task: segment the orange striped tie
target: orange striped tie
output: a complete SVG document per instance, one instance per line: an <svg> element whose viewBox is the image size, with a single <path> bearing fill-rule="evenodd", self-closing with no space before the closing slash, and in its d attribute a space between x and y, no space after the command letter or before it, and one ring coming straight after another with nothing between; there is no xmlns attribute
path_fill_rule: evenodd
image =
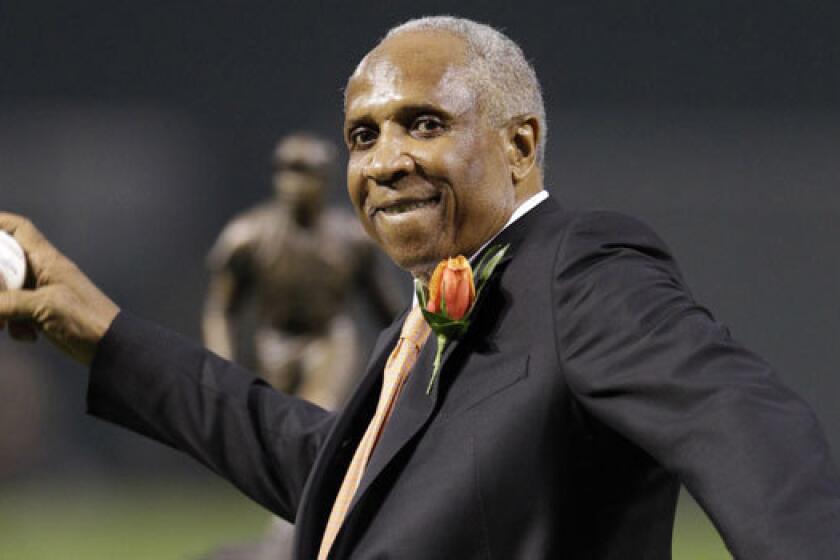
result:
<svg viewBox="0 0 840 560"><path fill-rule="evenodd" d="M356 450L337 495L326 526L317 560L326 560L330 550L348 511L350 504L359 485L373 450L394 407L407 378L416 361L422 347L429 335L430 329L423 316L419 306L415 306L408 315L403 325L400 337L385 366L383 383L377 407L372 419Z"/></svg>

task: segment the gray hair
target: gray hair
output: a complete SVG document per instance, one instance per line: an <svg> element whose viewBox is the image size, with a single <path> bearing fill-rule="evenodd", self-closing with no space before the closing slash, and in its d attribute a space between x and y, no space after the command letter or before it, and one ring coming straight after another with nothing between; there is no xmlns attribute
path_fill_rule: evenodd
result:
<svg viewBox="0 0 840 560"><path fill-rule="evenodd" d="M468 71L468 80L478 93L482 109L485 115L494 126L501 126L518 117L528 114L536 115L539 127L539 134L537 150L537 163L541 167L543 162L547 135L547 124L541 88L534 69L525 57L523 51L515 42L498 30L488 25L466 19L449 16L431 16L411 20L390 29L383 41L398 34L415 31L436 31L452 33L466 42L469 59L465 65Z"/></svg>

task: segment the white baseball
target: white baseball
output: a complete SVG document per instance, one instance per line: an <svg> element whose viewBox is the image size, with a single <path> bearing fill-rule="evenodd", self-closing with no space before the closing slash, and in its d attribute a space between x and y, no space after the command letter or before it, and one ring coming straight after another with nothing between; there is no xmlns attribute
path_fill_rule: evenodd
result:
<svg viewBox="0 0 840 560"><path fill-rule="evenodd" d="M19 243L10 235L4 231L0 230L0 289L17 290L23 287L26 275L26 260L24 252Z"/></svg>

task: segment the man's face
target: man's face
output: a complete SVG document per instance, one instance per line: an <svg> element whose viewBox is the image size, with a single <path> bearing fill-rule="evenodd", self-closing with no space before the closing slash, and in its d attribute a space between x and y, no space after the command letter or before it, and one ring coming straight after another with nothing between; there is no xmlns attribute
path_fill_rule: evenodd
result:
<svg viewBox="0 0 840 560"><path fill-rule="evenodd" d="M463 65L465 46L461 39L449 33L433 32L410 32L389 39L369 54L348 83L344 133L349 150L347 175L350 198L366 231L398 265L421 277L426 276L441 259L462 254L468 257L505 224L515 208L513 185L506 155L503 131L489 125L481 110L477 93L468 83Z"/></svg>

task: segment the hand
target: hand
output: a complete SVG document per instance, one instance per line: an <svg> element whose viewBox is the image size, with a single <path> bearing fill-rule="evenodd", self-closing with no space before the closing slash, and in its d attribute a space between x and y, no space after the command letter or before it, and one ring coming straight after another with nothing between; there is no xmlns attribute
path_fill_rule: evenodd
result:
<svg viewBox="0 0 840 560"><path fill-rule="evenodd" d="M60 349L82 364L89 365L93 359L97 345L118 313L118 306L98 289L76 265L55 249L29 221L22 217L0 211L0 228L13 235L23 248L28 260L28 276L27 283L32 289L0 292L0 329L8 322L10 335L17 339L36 339L38 329Z"/></svg>

